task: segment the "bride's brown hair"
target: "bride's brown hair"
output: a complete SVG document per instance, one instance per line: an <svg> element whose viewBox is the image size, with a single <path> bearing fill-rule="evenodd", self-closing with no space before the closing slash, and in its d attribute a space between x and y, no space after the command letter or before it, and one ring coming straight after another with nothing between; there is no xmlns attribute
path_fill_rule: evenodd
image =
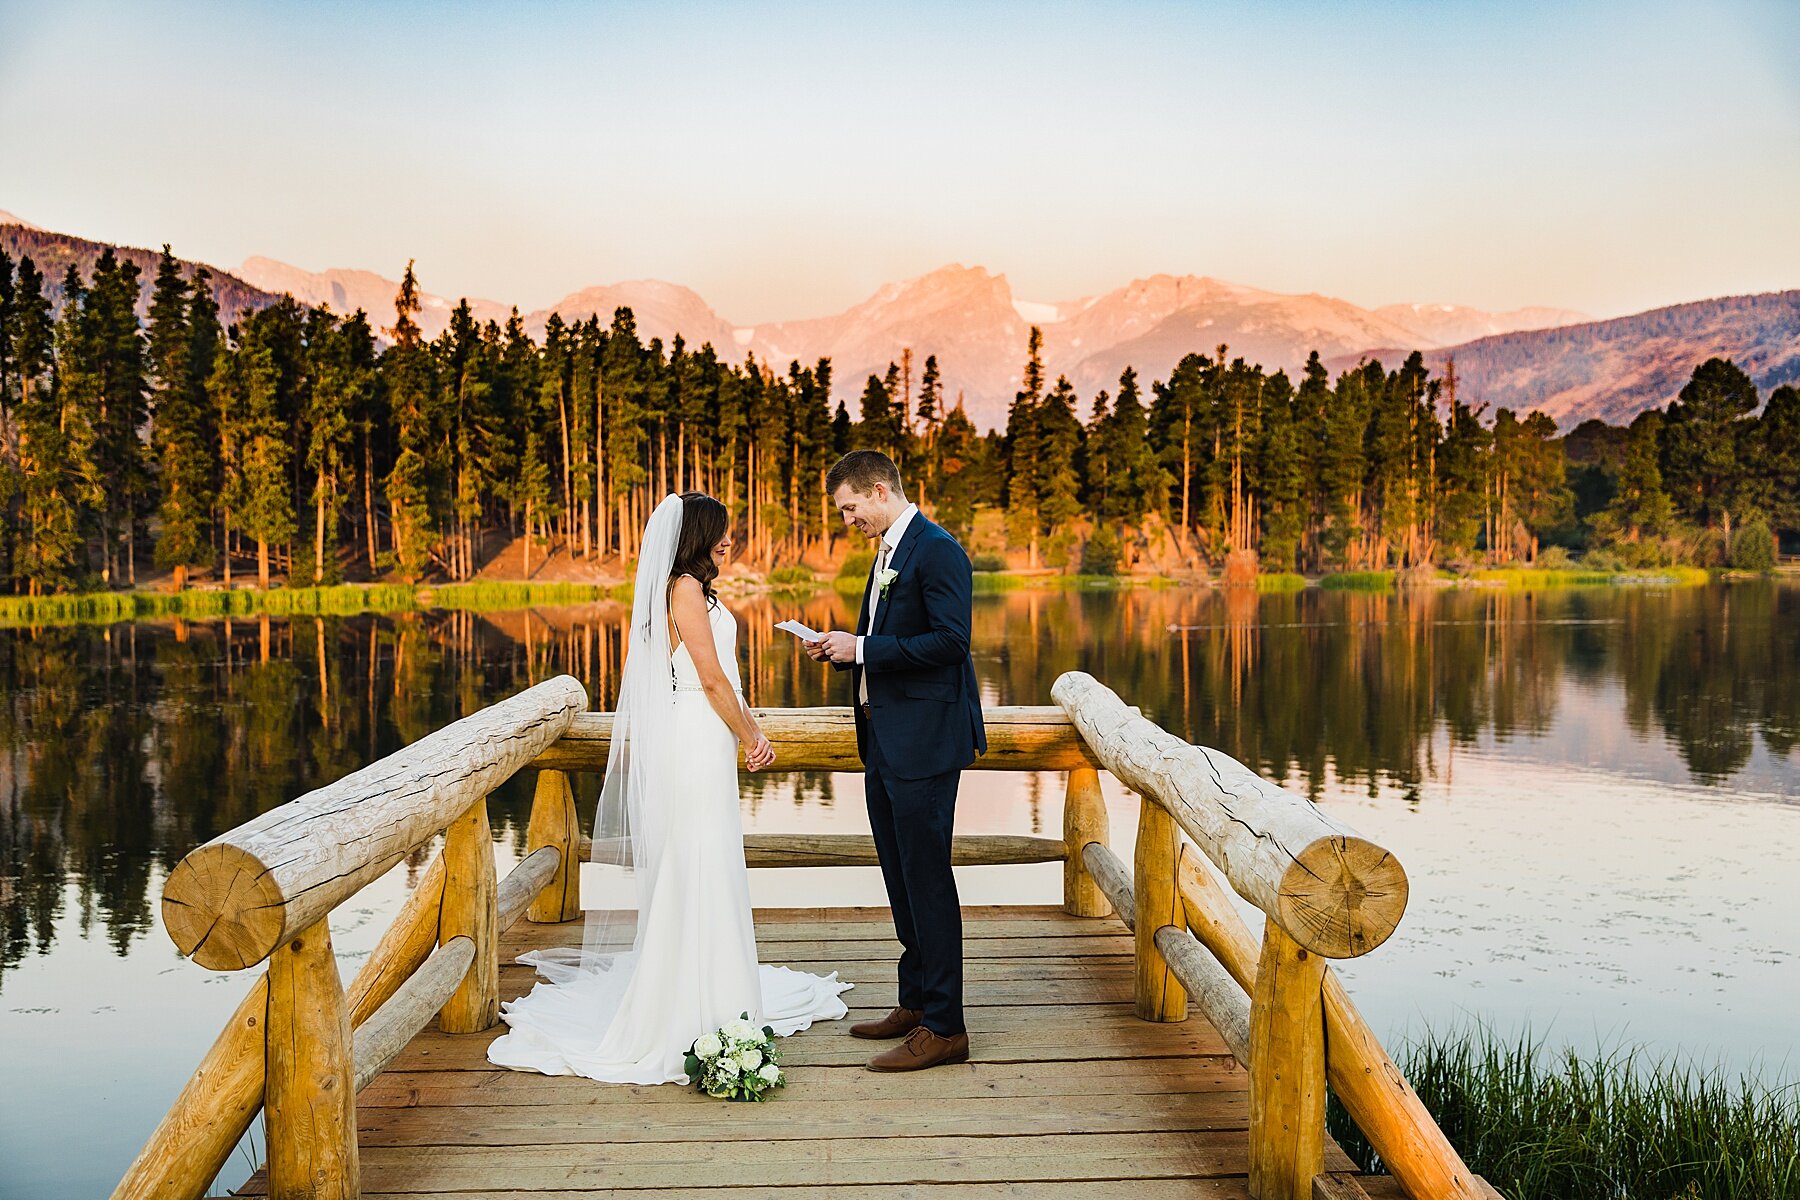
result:
<svg viewBox="0 0 1800 1200"><path fill-rule="evenodd" d="M717 597L712 585L719 572L711 550L725 535L729 528L729 512L721 502L703 492L687 492L679 496L683 504L681 531L670 576L671 581L681 575L689 575L699 581L709 605L716 602Z"/></svg>

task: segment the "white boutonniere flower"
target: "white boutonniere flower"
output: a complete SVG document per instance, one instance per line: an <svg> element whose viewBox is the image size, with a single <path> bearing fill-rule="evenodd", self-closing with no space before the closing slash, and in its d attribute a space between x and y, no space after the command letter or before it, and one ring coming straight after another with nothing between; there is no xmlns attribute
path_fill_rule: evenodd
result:
<svg viewBox="0 0 1800 1200"><path fill-rule="evenodd" d="M890 586L898 578L898 571L892 568L884 568L877 577L879 594L884 598Z"/></svg>

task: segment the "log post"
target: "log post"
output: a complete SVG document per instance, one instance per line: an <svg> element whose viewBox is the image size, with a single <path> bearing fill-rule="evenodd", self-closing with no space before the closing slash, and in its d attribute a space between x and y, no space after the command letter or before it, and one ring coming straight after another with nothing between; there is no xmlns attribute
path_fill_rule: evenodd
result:
<svg viewBox="0 0 1800 1200"><path fill-rule="evenodd" d="M1070 771L1066 787L1063 818L1063 838L1067 856L1064 861L1063 910L1070 915L1084 917L1103 917L1111 911L1111 907L1098 885L1086 869L1083 859L1084 846L1093 841L1105 845L1108 840L1108 819L1096 769L1082 766Z"/></svg>
<svg viewBox="0 0 1800 1200"><path fill-rule="evenodd" d="M1481 1200L1492 1192L1467 1166L1357 1010L1334 971L1326 969L1323 985L1327 1079L1354 1121L1408 1197L1450 1200ZM1190 929L1246 993L1254 993L1259 970L1259 944L1210 870L1190 850L1183 858L1179 883Z"/></svg>
<svg viewBox="0 0 1800 1200"><path fill-rule="evenodd" d="M321 920L278 946L270 958L267 1017L265 1114L269 1195L277 1200L353 1200L360 1196L360 1175L354 1104L354 1070L349 1016L326 921Z"/></svg>
<svg viewBox="0 0 1800 1200"><path fill-rule="evenodd" d="M1135 1007L1138 1018L1155 1022L1178 1022L1186 1019L1186 992L1176 980L1155 941L1156 932L1164 926L1184 924L1176 883L1180 849L1178 828L1169 814L1147 795L1143 799L1134 858Z"/></svg>
<svg viewBox="0 0 1800 1200"><path fill-rule="evenodd" d="M580 862L577 851L581 839L576 808L568 773L554 770L543 770L538 773L528 828L527 853L545 846L555 847L561 855L557 869L550 882L533 900L526 914L528 921L535 923L560 923L572 920L581 915L580 894Z"/></svg>
<svg viewBox="0 0 1800 1200"><path fill-rule="evenodd" d="M332 909L431 838L552 744L586 704L586 694L577 680L564 676L541 684L462 719L339 780L271 810L192 851L172 871L162 893L164 923L177 948L207 968L232 971L259 963L278 945L325 917Z"/></svg>
<svg viewBox="0 0 1800 1200"><path fill-rule="evenodd" d="M499 1009L497 879L485 796L447 827L443 855L446 865L446 880L439 924L439 946L463 935L474 943L475 953L463 982L439 1012L439 1029L449 1033L471 1033L485 1030L497 1022Z"/></svg>
<svg viewBox="0 0 1800 1200"><path fill-rule="evenodd" d="M1334 959L1369 953L1392 933L1404 912L1408 891L1405 871L1391 853L1359 836L1299 795L1287 791L1220 752L1186 742L1130 710L1116 694L1085 673L1071 671L1059 677L1051 692L1102 765L1139 794L1153 795L1215 865L1236 892L1279 921L1288 934L1310 950Z"/></svg>
<svg viewBox="0 0 1800 1200"><path fill-rule="evenodd" d="M1274 918L1267 920L1250 1015L1250 1098L1248 1191L1253 1200L1311 1200L1313 1178L1323 1170L1326 1081L1326 1049L1322 989L1326 960L1295 942Z"/></svg>

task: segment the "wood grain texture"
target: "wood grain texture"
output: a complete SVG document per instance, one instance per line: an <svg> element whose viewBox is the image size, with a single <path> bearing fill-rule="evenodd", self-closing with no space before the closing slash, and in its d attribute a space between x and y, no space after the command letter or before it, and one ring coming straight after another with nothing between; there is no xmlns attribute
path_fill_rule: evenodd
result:
<svg viewBox="0 0 1800 1200"><path fill-rule="evenodd" d="M865 834L748 833L743 838L747 866L758 868L856 866L876 866L879 862L872 836ZM1025 835L979 834L952 837L952 863L961 866L1004 865L1060 861L1066 858L1066 848L1062 840ZM579 844L582 860L621 864L629 858L629 842L624 839L603 839L597 851L591 839L584 837Z"/></svg>
<svg viewBox="0 0 1800 1200"><path fill-rule="evenodd" d="M340 780L280 806L190 852L171 873L163 891L163 922L179 950L204 966L224 971L258 964L289 935L311 925L440 831L552 743L587 704L585 691L573 677L560 676L466 717Z"/></svg>
<svg viewBox="0 0 1800 1200"><path fill-rule="evenodd" d="M513 928L521 916L525 915L533 899L540 894L559 869L562 855L556 848L545 846L533 851L518 862L498 884L496 899L497 932L504 933ZM560 934L559 939L546 941L545 945L560 944L568 940L568 931L547 927L533 927Z"/></svg>
<svg viewBox="0 0 1800 1200"><path fill-rule="evenodd" d="M1156 945L1190 1000L1217 1031L1238 1062L1247 1067L1250 1053L1250 1003L1236 983L1212 955L1187 930L1165 925L1156 934Z"/></svg>
<svg viewBox="0 0 1800 1200"><path fill-rule="evenodd" d="M532 901L527 912L527 920L549 924L571 921L581 916L579 865L585 856L578 856L581 834L572 787L567 774L561 771L540 770L537 776L527 835L527 851L531 852L544 847L555 848L559 853L558 866L552 878Z"/></svg>
<svg viewBox="0 0 1800 1200"><path fill-rule="evenodd" d="M1322 987L1326 1037L1327 1081L1388 1169L1413 1196L1471 1200L1485 1196L1485 1184L1471 1172L1354 1005L1334 971L1326 970ZM1254 934L1245 926L1209 867L1188 854L1182 863L1181 888L1191 929L1248 995L1255 987L1260 949Z"/></svg>
<svg viewBox="0 0 1800 1200"><path fill-rule="evenodd" d="M1290 936L1316 953L1339 959L1364 954L1381 944L1397 926L1407 901L1406 875L1395 857L1321 812L1305 798L1285 790L1220 752L1187 743L1129 709L1117 695L1089 675L1071 671L1058 679L1051 692L1102 764L1128 786L1164 807L1213 862L1237 892L1279 922Z"/></svg>
<svg viewBox="0 0 1800 1200"><path fill-rule="evenodd" d="M263 1106L265 1072L265 1031L268 1002L268 977L259 976L112 1193L112 1200L190 1200L203 1195Z"/></svg>
<svg viewBox="0 0 1800 1200"><path fill-rule="evenodd" d="M1066 787L1063 818L1064 868L1063 909L1070 915L1084 917L1104 917L1112 911L1105 894L1089 873L1084 862L1083 851L1090 842L1105 845L1109 837L1109 822L1097 771L1090 766L1070 770Z"/></svg>
<svg viewBox="0 0 1800 1200"><path fill-rule="evenodd" d="M354 1099L351 1027L326 921L322 920L282 943L269 960L265 1114L270 1195L285 1200L357 1200L361 1188Z"/></svg>
<svg viewBox="0 0 1800 1200"><path fill-rule="evenodd" d="M1186 991L1172 973L1155 940L1158 929L1185 924L1176 883L1181 848L1177 826L1168 813L1146 795L1142 803L1134 859L1132 890L1136 908L1134 922L1137 1014L1144 1021L1183 1021L1187 1016Z"/></svg>
<svg viewBox="0 0 1800 1200"><path fill-rule="evenodd" d="M1272 917L1267 921L1250 1016L1250 1064L1249 1190L1254 1200L1311 1200L1313 1178L1324 1169L1326 1074L1326 1051L1322 991L1326 960L1296 943Z"/></svg>
<svg viewBox="0 0 1800 1200"><path fill-rule="evenodd" d="M968 769L979 770L1066 770L1100 766L1062 710L1054 706L996 706L982 710L989 750ZM857 754L852 711L847 707L752 709L777 755L775 770L859 772L864 768ZM604 772L610 746L612 713L581 713L560 739L542 751L532 766L569 771Z"/></svg>
<svg viewBox="0 0 1800 1200"><path fill-rule="evenodd" d="M474 952L463 981L442 1007L438 1020L447 1033L475 1033L492 1027L499 1019L498 939L499 931L496 867L485 795L477 799L446 831L443 854L447 870L439 924L439 947L460 936L473 942Z"/></svg>
<svg viewBox="0 0 1800 1200"><path fill-rule="evenodd" d="M767 1105L724 1105L683 1088L615 1086L501 1070L485 1060L494 1032L455 1036L427 1026L357 1097L364 1196L571 1197L815 1200L845 1196L883 1200L1046 1200L1066 1196L1151 1200L1248 1200L1248 1076L1216 1030L1197 1015L1184 1023L1139 1021L1132 994L1134 937L1113 920L1070 917L1055 907L969 907L964 915L972 1062L925 1072L883 1076L863 1069L871 1047L846 1035L844 1025L893 1005L891 923L885 909L761 910L756 915L761 958L796 965L783 951L802 950L855 984L845 1022L822 1022L781 1043L792 1084ZM523 923L504 938L503 957L566 940L566 930ZM536 982L529 968L507 965L501 969L501 996L520 995ZM1188 933L1169 924L1161 940L1187 939L1170 961L1201 950ZM1352 1169L1339 1150L1327 1147L1327 1169ZM415 976L420 986L439 971L434 961ZM1122 912L1136 919L1127 880ZM1097 842L1083 860L1102 863ZM244 1193L264 1192L260 1177Z"/></svg>
<svg viewBox="0 0 1800 1200"><path fill-rule="evenodd" d="M436 949L421 967L354 1032L355 1087L358 1092L371 1083L422 1029L427 1025L463 983L477 954L473 940L459 935Z"/></svg>
<svg viewBox="0 0 1800 1200"><path fill-rule="evenodd" d="M359 1025L395 993L436 948L445 876L444 861L441 854L433 858L373 951L368 956L345 992L353 1028Z"/></svg>

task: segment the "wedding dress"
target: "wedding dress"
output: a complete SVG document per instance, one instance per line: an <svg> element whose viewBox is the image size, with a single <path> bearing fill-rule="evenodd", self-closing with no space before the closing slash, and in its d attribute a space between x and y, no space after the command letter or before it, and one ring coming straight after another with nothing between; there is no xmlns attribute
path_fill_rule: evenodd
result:
<svg viewBox="0 0 1800 1200"><path fill-rule="evenodd" d="M648 562L662 540L671 563L670 512L679 533L680 500L670 495L647 526L614 740L594 836L600 905L590 907L584 948L533 952L519 957L545 977L529 994L501 1007L510 1030L489 1046L489 1061L505 1068L631 1084L685 1083L684 1056L695 1039L744 1014L784 1036L848 1013L840 995L851 983L758 962L742 837L736 737L712 709L686 645L667 651L667 563ZM708 617L719 661L735 690L741 688L736 659L736 618L714 603Z"/></svg>

